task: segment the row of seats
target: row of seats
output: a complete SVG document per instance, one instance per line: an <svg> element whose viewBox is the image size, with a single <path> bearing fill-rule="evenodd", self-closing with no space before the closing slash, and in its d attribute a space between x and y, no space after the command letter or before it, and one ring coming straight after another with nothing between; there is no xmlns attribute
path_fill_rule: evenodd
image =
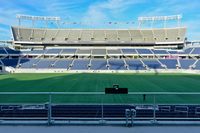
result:
<svg viewBox="0 0 200 133"><path fill-rule="evenodd" d="M193 55L199 55L200 53L200 47L192 48L193 47L189 48L188 48L181 52L178 53L182 54Z"/></svg>
<svg viewBox="0 0 200 133"><path fill-rule="evenodd" d="M0 47L0 55L14 54L20 54L21 52L17 50L12 49L8 47Z"/></svg>
<svg viewBox="0 0 200 133"><path fill-rule="evenodd" d="M132 54L141 55L178 55L182 56L183 55L200 55L200 47L192 48L188 48L182 51L168 50L150 49L140 48L130 49L57 49L36 50L28 51L27 50L19 51L11 49L7 47L0 47L0 55L8 55L6 54L12 55L16 55L20 54L27 55L42 55L40 54L49 55L86 55L103 56L108 54L109 55L134 55Z"/></svg>
<svg viewBox="0 0 200 133"><path fill-rule="evenodd" d="M89 41L87 42L96 41L126 41L142 43L146 43L165 42L178 42L182 41L183 42L185 38L186 28L180 28L158 29L123 29L119 30L109 29L105 30L99 29L48 29L28 28L16 27L12 27L12 30L15 41L22 41L43 42L64 42L69 41L67 42L80 41Z"/></svg>
<svg viewBox="0 0 200 133"><path fill-rule="evenodd" d="M179 68L184 69L195 69L200 70L200 60L188 59L107 59L109 60L103 59L38 59L26 58L18 59L16 58L12 59L4 58L6 59L1 59L0 63L2 63L2 65L8 66L28 69L31 68L45 69L49 68L76 70L136 70L157 69L175 69Z"/></svg>
<svg viewBox="0 0 200 133"><path fill-rule="evenodd" d="M106 49L108 50L104 49L49 49L47 50L40 50L26 51L22 51L22 54L42 54L49 55L54 54L65 55L69 54L68 55L72 54L79 55L92 55L96 56L101 55L103 56L108 54L109 55L130 55L134 54L145 55L151 55L155 54L160 55L169 55L170 53L166 50L160 50L144 49Z"/></svg>

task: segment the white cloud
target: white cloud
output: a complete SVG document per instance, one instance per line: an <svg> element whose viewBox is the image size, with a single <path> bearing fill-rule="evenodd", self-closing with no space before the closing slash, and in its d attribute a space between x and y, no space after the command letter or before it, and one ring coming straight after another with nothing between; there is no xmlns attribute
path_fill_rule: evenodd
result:
<svg viewBox="0 0 200 133"><path fill-rule="evenodd" d="M144 2L144 0L106 0L108 1L93 3L93 4L89 6L88 10L85 14L82 19L82 21L87 22L87 21L98 22L96 23L106 21L110 19L114 18L115 14L117 14L123 12L127 9L134 6L135 5Z"/></svg>
<svg viewBox="0 0 200 133"><path fill-rule="evenodd" d="M75 0L69 1L65 2L67 1L57 0L52 0L54 1L48 4L47 5L43 10L43 12L46 12L46 14L51 14L51 15L53 14L63 16L65 16L72 13L70 10L77 9L78 9L80 5L84 3L84 1L79 1Z"/></svg>

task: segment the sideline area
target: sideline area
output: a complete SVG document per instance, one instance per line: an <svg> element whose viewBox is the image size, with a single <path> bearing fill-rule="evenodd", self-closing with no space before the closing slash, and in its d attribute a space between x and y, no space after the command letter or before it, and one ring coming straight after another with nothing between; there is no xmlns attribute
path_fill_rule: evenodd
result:
<svg viewBox="0 0 200 133"><path fill-rule="evenodd" d="M4 133L14 133L12 132L19 133L27 133L27 131L30 133L45 133L43 132L50 133L58 133L56 132L63 133L67 133L65 132L72 133L100 133L104 132L115 133L138 133L148 133L146 132L153 133L174 133L172 132L181 133L190 133L192 130L192 133L199 133L200 129L200 127L198 126L137 126L129 128L130 127L124 127L100 126L49 126L51 127L45 126L1 126L1 132Z"/></svg>

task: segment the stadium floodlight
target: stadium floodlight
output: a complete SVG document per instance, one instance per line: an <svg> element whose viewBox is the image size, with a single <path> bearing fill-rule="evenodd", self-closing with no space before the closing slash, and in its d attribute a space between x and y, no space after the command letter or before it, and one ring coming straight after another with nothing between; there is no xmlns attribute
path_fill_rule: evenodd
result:
<svg viewBox="0 0 200 133"><path fill-rule="evenodd" d="M164 21L164 27L166 27L166 22L169 20L176 20L178 23L178 27L180 24L180 20L182 19L182 15L178 14L180 15L163 16L159 16L145 17L138 17L139 27L142 26L140 25L147 21L150 21L152 24L153 26L154 21Z"/></svg>
<svg viewBox="0 0 200 133"><path fill-rule="evenodd" d="M48 21L56 21L56 23L59 27L59 21L62 19L60 17L48 16L35 16L27 15L17 14L16 17L18 20L19 27L21 24L21 20L28 20L32 21L32 26L34 26L34 22L37 21L45 21L46 23L46 28L48 24Z"/></svg>
<svg viewBox="0 0 200 133"><path fill-rule="evenodd" d="M178 20L182 19L182 15L172 15L170 16L160 16L146 17L140 17L139 16L138 21L159 21L172 20Z"/></svg>
<svg viewBox="0 0 200 133"><path fill-rule="evenodd" d="M27 15L17 14L16 17L18 19L32 20L41 20L54 21L59 21L62 19L60 17L48 16L35 16Z"/></svg>

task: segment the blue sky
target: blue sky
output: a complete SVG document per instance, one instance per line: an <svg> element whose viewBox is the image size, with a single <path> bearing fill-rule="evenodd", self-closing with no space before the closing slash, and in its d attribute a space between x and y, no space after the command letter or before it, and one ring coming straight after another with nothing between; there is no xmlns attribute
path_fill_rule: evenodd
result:
<svg viewBox="0 0 200 133"><path fill-rule="evenodd" d="M17 25L16 14L23 14L41 16L60 16L63 22L87 22L94 23L88 28L94 28L96 24L100 27L107 28L115 27L120 28L133 28L138 26L137 19L140 16L153 16L166 15L183 14L182 25L188 27L187 35L189 40L200 40L200 0L146 0L0 0L0 40L6 40L10 39L10 25ZM105 22L135 22L134 24L124 25L126 24L109 25L104 24ZM80 25L77 25L77 27L81 27ZM82 27L89 27L84 25ZM28 24L25 21L24 24ZM102 23L103 25L98 25Z"/></svg>

